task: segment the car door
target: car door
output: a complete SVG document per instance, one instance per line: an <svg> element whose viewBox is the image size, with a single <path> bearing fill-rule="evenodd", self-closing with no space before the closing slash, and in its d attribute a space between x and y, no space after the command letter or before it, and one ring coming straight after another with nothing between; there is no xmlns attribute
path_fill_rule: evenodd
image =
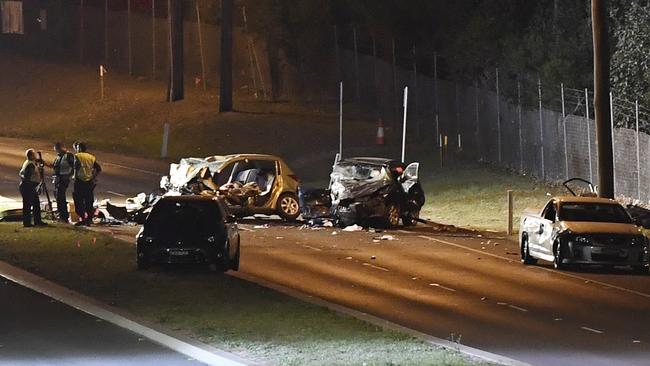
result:
<svg viewBox="0 0 650 366"><path fill-rule="evenodd" d="M551 200L547 205L542 213L538 234L536 251L537 251L545 255L553 255L553 232L555 224L557 220L557 203L555 200Z"/></svg>
<svg viewBox="0 0 650 366"><path fill-rule="evenodd" d="M402 175L401 184L404 192L408 193L413 186L418 183L419 179L419 162L415 162L408 165L404 171Z"/></svg>

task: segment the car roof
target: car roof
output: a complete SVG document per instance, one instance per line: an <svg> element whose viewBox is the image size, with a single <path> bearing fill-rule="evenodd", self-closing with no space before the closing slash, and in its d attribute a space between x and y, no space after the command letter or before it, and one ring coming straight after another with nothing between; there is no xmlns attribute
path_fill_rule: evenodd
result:
<svg viewBox="0 0 650 366"><path fill-rule="evenodd" d="M386 165L390 163L400 163L396 160L387 158L373 157L354 157L350 158L347 158L340 161L337 163L350 164L360 164L373 165L382 166Z"/></svg>
<svg viewBox="0 0 650 366"><path fill-rule="evenodd" d="M596 197L569 196L559 196L554 198L555 201L561 203L589 203L610 204L619 204L618 202L612 199Z"/></svg>
<svg viewBox="0 0 650 366"><path fill-rule="evenodd" d="M264 154L253 154L239 153L237 154L233 154L220 156L220 155L209 156L205 158L206 160L211 159L218 160L229 160L242 158L243 159L249 159L272 160L283 160L279 157L274 155Z"/></svg>

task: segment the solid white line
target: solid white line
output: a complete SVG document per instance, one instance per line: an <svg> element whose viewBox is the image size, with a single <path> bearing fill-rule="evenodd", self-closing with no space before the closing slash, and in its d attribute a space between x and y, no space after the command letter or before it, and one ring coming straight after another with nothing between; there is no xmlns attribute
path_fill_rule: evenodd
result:
<svg viewBox="0 0 650 366"><path fill-rule="evenodd" d="M15 200L7 197L1 196L0 196L0 202L10 202L8 203L18 202Z"/></svg>
<svg viewBox="0 0 650 366"><path fill-rule="evenodd" d="M217 366L243 366L251 363L237 356L197 342L190 343L168 335L138 323L114 312L109 307L81 294L4 262L0 260L0 276L18 284L93 316L140 335L156 343L192 358L205 364Z"/></svg>
<svg viewBox="0 0 650 366"><path fill-rule="evenodd" d="M390 270L383 267L378 266L374 265L365 262L361 264L364 266L367 266L375 269L380 270L387 272L391 271Z"/></svg>
<svg viewBox="0 0 650 366"><path fill-rule="evenodd" d="M599 330L583 326L582 325L581 329L598 334L603 334L604 332Z"/></svg>
<svg viewBox="0 0 650 366"><path fill-rule="evenodd" d="M548 268L538 266L534 268L552 273L556 275L576 279L582 281L587 281L624 292L647 298L650 298L650 294L634 290L619 286L596 280ZM497 255L462 245L431 237L422 235L417 237L424 239L455 247L483 255L505 260L512 263L515 262L513 259Z"/></svg>
<svg viewBox="0 0 650 366"><path fill-rule="evenodd" d="M512 306L511 304L507 306L509 307L516 310L523 312L528 312L528 310L524 308L513 305Z"/></svg>
<svg viewBox="0 0 650 366"><path fill-rule="evenodd" d="M162 175L159 173L147 170L126 166L114 163L106 162L105 161L101 163L104 165L108 165L116 167L123 169L134 171L151 175L160 176Z"/></svg>
<svg viewBox="0 0 650 366"><path fill-rule="evenodd" d="M451 292L456 292L456 290L452 288L441 285L437 283L430 283L429 286L437 287Z"/></svg>
<svg viewBox="0 0 650 366"><path fill-rule="evenodd" d="M120 197L127 197L123 194L121 194L116 192L110 191L106 191L107 193Z"/></svg>
<svg viewBox="0 0 650 366"><path fill-rule="evenodd" d="M238 229L243 231L250 232L254 232L255 230L240 226L239 225Z"/></svg>

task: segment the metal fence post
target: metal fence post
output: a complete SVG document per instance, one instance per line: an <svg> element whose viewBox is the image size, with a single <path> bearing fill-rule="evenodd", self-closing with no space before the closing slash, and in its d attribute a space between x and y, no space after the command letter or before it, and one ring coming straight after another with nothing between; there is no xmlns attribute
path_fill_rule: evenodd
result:
<svg viewBox="0 0 650 366"><path fill-rule="evenodd" d="M567 143L567 133L566 122L567 118L566 114L565 103L564 84L562 82L561 87L561 102L562 110L563 124L563 138L565 170L565 176L568 181L569 178L568 154Z"/></svg>
<svg viewBox="0 0 650 366"><path fill-rule="evenodd" d="M587 133L588 161L589 171L590 177L590 181L593 182L594 178L593 174L592 159L591 139L590 124L589 96L588 90L586 87L585 92L585 109L586 113Z"/></svg>
<svg viewBox="0 0 650 366"><path fill-rule="evenodd" d="M544 147L544 136L543 115L542 104L543 106L542 97L542 89L541 78L538 78L538 90L539 112L540 139L541 171L542 180L545 180L545 168Z"/></svg>
<svg viewBox="0 0 650 366"><path fill-rule="evenodd" d="M616 159L615 138L616 138L614 126L614 110L613 93L611 92L609 93L610 105L610 118L612 135L612 139L613 171L613 178L614 198L616 195Z"/></svg>
<svg viewBox="0 0 650 366"><path fill-rule="evenodd" d="M483 159L482 150L482 146L480 138L481 135L480 130L480 110L479 97L478 78L475 81L475 110L476 128L475 133L477 145L477 154L479 159Z"/></svg>
<svg viewBox="0 0 650 366"><path fill-rule="evenodd" d="M641 198L641 186L640 155L640 147L639 124L639 103L637 99L635 102L635 107L636 129L636 142L637 176L637 197L639 201Z"/></svg>
<svg viewBox="0 0 650 366"><path fill-rule="evenodd" d="M497 128L498 158L498 162L501 163L502 161L502 157L501 134L501 123L500 106L499 71L496 67L496 99L497 121Z"/></svg>
<svg viewBox="0 0 650 366"><path fill-rule="evenodd" d="M523 150L522 126L522 115L521 92L521 81L518 75L517 81L518 115L518 128L519 148L520 172L522 173L524 172L523 155L524 155Z"/></svg>

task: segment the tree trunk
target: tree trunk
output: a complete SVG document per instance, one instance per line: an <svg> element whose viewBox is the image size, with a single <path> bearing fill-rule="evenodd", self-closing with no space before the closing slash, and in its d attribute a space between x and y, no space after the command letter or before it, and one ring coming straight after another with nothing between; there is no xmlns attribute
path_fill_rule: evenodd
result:
<svg viewBox="0 0 650 366"><path fill-rule="evenodd" d="M168 0L169 43L169 66L168 97L168 101L172 102L184 99L184 73L183 50L183 13L182 0Z"/></svg>
<svg viewBox="0 0 650 366"><path fill-rule="evenodd" d="M598 149L599 184L599 196L607 198L614 198L614 184L612 134L609 99L610 85L610 50L607 20L607 0L592 0L592 14L594 61L594 105L597 143Z"/></svg>
<svg viewBox="0 0 650 366"><path fill-rule="evenodd" d="M220 99L219 112L228 112L233 110L233 34L233 0L222 0L221 43L220 85Z"/></svg>

